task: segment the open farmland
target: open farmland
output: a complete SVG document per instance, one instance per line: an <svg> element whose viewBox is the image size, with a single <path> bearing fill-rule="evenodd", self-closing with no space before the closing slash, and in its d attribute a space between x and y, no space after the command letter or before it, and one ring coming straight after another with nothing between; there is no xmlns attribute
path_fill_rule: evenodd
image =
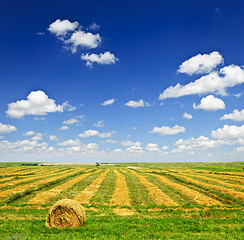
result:
<svg viewBox="0 0 244 240"><path fill-rule="evenodd" d="M244 174L240 164L233 163L230 167L223 164L212 165L208 164L203 165L199 164L170 164L166 165L160 164L124 164L93 166L72 165L68 166L4 166L0 167L0 235L5 239L58 239L63 237L67 239L135 239L139 237L143 239L233 239L243 239ZM74 230L68 229L48 229L44 226L47 213L54 202L66 198L78 200L86 209L87 219L85 227Z"/></svg>

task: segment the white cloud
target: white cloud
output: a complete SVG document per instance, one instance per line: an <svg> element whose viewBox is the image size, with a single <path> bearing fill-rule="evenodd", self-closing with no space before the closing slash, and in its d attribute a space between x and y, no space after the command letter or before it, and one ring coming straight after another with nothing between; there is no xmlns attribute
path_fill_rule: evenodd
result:
<svg viewBox="0 0 244 240"><path fill-rule="evenodd" d="M63 126L59 129L62 130L68 130L71 129L67 126Z"/></svg>
<svg viewBox="0 0 244 240"><path fill-rule="evenodd" d="M100 133L99 132L98 137L105 138L111 137L113 135L117 133L114 131L111 132L106 132Z"/></svg>
<svg viewBox="0 0 244 240"><path fill-rule="evenodd" d="M122 146L127 147L129 147L125 149L127 150L125 151L133 153L139 153L143 152L143 148L141 147L142 143L138 141L137 142L133 142L129 140L125 140L127 141L122 141L121 144Z"/></svg>
<svg viewBox="0 0 244 240"><path fill-rule="evenodd" d="M186 140L181 139L177 141L174 145L177 145L177 148L173 149L172 152L186 152L196 150L205 150L213 148L216 148L222 145L232 145L233 143L228 141L220 140L216 140L208 139L210 138L203 136L201 136L197 138L184 139Z"/></svg>
<svg viewBox="0 0 244 240"><path fill-rule="evenodd" d="M115 149L110 153L113 153L118 154L123 152L123 150L118 148L116 149Z"/></svg>
<svg viewBox="0 0 244 240"><path fill-rule="evenodd" d="M244 147L238 147L234 150L237 152L244 152Z"/></svg>
<svg viewBox="0 0 244 240"><path fill-rule="evenodd" d="M209 73L218 65L224 62L224 61L221 55L216 51L213 52L209 54L202 54L204 55L199 54L182 63L179 68L177 72L180 73L185 73L190 75L194 74L198 74Z"/></svg>
<svg viewBox="0 0 244 240"><path fill-rule="evenodd" d="M74 32L71 36L71 38L64 41L65 44L70 45L72 46L66 48L70 49L74 54L76 52L78 47L81 47L90 49L95 48L100 45L101 41L101 38L99 34L93 34L89 32L85 32L81 30Z"/></svg>
<svg viewBox="0 0 244 240"><path fill-rule="evenodd" d="M74 31L79 25L79 23L77 22L73 22L73 23L68 20L63 20L57 19L56 21L49 25L49 26L48 30L52 33L53 33L57 36L61 36L66 34L69 31Z"/></svg>
<svg viewBox="0 0 244 240"><path fill-rule="evenodd" d="M94 22L87 28L87 30L91 30L95 31L99 30L100 26L101 25L99 25Z"/></svg>
<svg viewBox="0 0 244 240"><path fill-rule="evenodd" d="M220 99L213 96L214 95L209 95L206 97L201 99L200 104L197 106L194 102L193 107L195 109L202 109L208 111L215 111L221 109L225 109L225 105L224 101Z"/></svg>
<svg viewBox="0 0 244 240"><path fill-rule="evenodd" d="M112 105L115 101L115 99L110 99L105 101L100 105L105 106Z"/></svg>
<svg viewBox="0 0 244 240"><path fill-rule="evenodd" d="M0 133L10 133L14 131L17 131L17 128L15 126L9 125L4 124L0 123Z"/></svg>
<svg viewBox="0 0 244 240"><path fill-rule="evenodd" d="M84 132L79 134L79 137L85 138L90 137L96 136L98 137L105 138L110 137L116 133L115 131L109 132L98 133L100 132L96 130L88 129L90 130L85 130Z"/></svg>
<svg viewBox="0 0 244 240"><path fill-rule="evenodd" d="M70 147L66 149L69 152L92 152L96 151L99 147L96 143L90 143L88 144L81 144L73 146L70 146Z"/></svg>
<svg viewBox="0 0 244 240"><path fill-rule="evenodd" d="M232 112L234 113L226 114L219 119L223 120L230 119L230 120L239 121L244 121L244 109L240 111L236 109Z"/></svg>
<svg viewBox="0 0 244 240"><path fill-rule="evenodd" d="M142 153L143 152L143 148L141 147L142 143L140 142L133 142L131 146L130 144L130 147L126 149L127 152L136 153Z"/></svg>
<svg viewBox="0 0 244 240"><path fill-rule="evenodd" d="M146 146L146 150L150 152L156 152L160 151L157 144L155 143L150 143Z"/></svg>
<svg viewBox="0 0 244 240"><path fill-rule="evenodd" d="M161 135L175 135L181 132L185 132L186 131L184 127L176 125L173 127L165 126L159 127L155 126L152 131L149 132L152 133L157 133Z"/></svg>
<svg viewBox="0 0 244 240"><path fill-rule="evenodd" d="M88 54L82 54L81 59L87 61L87 66L92 67L93 65L93 63L101 64L104 65L115 64L116 61L119 60L119 59L115 57L116 56L108 51L104 53L97 54L91 53L93 54L86 53Z"/></svg>
<svg viewBox="0 0 244 240"><path fill-rule="evenodd" d="M126 141L122 141L121 144L123 146L130 146L141 143L139 142L133 142L130 140L124 140Z"/></svg>
<svg viewBox="0 0 244 240"><path fill-rule="evenodd" d="M47 119L44 117L34 117L33 119L37 121L43 121Z"/></svg>
<svg viewBox="0 0 244 240"><path fill-rule="evenodd" d="M77 123L79 123L79 120L75 119L77 118L73 118L65 121L63 121L63 124L69 125Z"/></svg>
<svg viewBox="0 0 244 240"><path fill-rule="evenodd" d="M58 143L57 145L62 146L75 146L80 145L80 143L79 139L74 140L70 139L68 140L67 140L63 142Z"/></svg>
<svg viewBox="0 0 244 240"><path fill-rule="evenodd" d="M8 104L8 109L5 113L12 118L21 118L26 115L47 115L48 113L57 112L63 112L63 107L59 105L56 105L55 100L48 98L48 97L43 91L39 90L37 91L33 91L27 96L27 100L22 100Z"/></svg>
<svg viewBox="0 0 244 240"><path fill-rule="evenodd" d="M32 136L31 140L36 141L42 140L43 136L43 134L39 133L37 133L33 138Z"/></svg>
<svg viewBox="0 0 244 240"><path fill-rule="evenodd" d="M164 146L163 145L162 150L168 150L170 148L168 146Z"/></svg>
<svg viewBox="0 0 244 240"><path fill-rule="evenodd" d="M84 132L79 134L79 137L85 138L90 137L96 136L100 133L96 130L88 129L90 130L85 130Z"/></svg>
<svg viewBox="0 0 244 240"><path fill-rule="evenodd" d="M69 104L68 101L65 101L62 105L63 109L67 110L68 111L72 111L76 110L76 107Z"/></svg>
<svg viewBox="0 0 244 240"><path fill-rule="evenodd" d="M234 94L234 96L238 98L242 96L243 94L243 92L241 92L237 94Z"/></svg>
<svg viewBox="0 0 244 240"><path fill-rule="evenodd" d="M183 115L184 118L187 119L192 119L194 117L192 115L187 113L186 111Z"/></svg>
<svg viewBox="0 0 244 240"><path fill-rule="evenodd" d="M34 150L37 149L42 150L40 149L45 148L47 147L47 143L39 143L36 141L24 140L22 141L11 142L7 141L0 141L0 152L3 153L18 152L16 153L23 152L29 152Z"/></svg>
<svg viewBox="0 0 244 240"><path fill-rule="evenodd" d="M92 124L96 127L104 127L104 120L100 121L97 121L99 122Z"/></svg>
<svg viewBox="0 0 244 240"><path fill-rule="evenodd" d="M224 125L223 128L220 128L211 132L211 136L217 139L222 139L239 138L243 138L244 136L244 125L243 125L239 127L235 125L230 125L232 126L226 125Z"/></svg>
<svg viewBox="0 0 244 240"><path fill-rule="evenodd" d="M114 140L109 139L104 142L105 143L109 143L114 144L118 143L118 142Z"/></svg>
<svg viewBox="0 0 244 240"><path fill-rule="evenodd" d="M209 74L200 78L199 79L184 86L178 83L176 86L171 86L165 90L159 95L159 99L161 100L169 98L175 98L188 95L197 94L216 93L222 95L226 95L226 88L231 87L244 83L244 70L238 66L234 65L230 65L223 68L219 72L212 72Z"/></svg>
<svg viewBox="0 0 244 240"><path fill-rule="evenodd" d="M142 107L147 106L151 106L147 103L143 103L145 102L141 99L137 101L130 100L132 101L127 101L129 102L125 103L126 106L134 108Z"/></svg>
<svg viewBox="0 0 244 240"><path fill-rule="evenodd" d="M50 140L54 141L58 140L56 135L50 135L49 138Z"/></svg>
<svg viewBox="0 0 244 240"><path fill-rule="evenodd" d="M25 136L31 136L37 134L33 131L29 131L23 134Z"/></svg>

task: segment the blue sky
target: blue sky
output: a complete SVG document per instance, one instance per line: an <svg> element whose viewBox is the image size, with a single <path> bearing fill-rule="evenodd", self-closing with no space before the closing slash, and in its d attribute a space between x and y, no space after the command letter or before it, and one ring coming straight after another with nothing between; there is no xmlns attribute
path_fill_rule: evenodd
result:
<svg viewBox="0 0 244 240"><path fill-rule="evenodd" d="M232 161L243 160L244 146L244 67L244 27L244 3L240 1L216 1L212 0L196 1L43 1L21 1L3 0L0 4L0 81L0 161L115 162L150 161Z"/></svg>

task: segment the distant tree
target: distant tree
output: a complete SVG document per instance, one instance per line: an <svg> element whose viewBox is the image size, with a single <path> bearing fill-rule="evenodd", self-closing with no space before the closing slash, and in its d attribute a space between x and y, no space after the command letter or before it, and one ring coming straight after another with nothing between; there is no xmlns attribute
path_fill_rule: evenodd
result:
<svg viewBox="0 0 244 240"><path fill-rule="evenodd" d="M98 162L96 162L96 166L99 167L100 165L100 163Z"/></svg>

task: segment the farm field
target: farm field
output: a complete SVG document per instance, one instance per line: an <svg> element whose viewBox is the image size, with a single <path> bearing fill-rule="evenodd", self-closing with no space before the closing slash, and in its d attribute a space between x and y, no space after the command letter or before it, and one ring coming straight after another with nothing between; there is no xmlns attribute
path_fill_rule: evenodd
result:
<svg viewBox="0 0 244 240"><path fill-rule="evenodd" d="M91 165L70 165L40 166L5 163L0 164L0 239L139 239L244 239L244 178L243 163L237 162L235 163L129 163L109 165L104 163L99 166ZM87 219L84 227L75 229L49 229L45 227L45 222L48 211L55 202L65 198L74 199L78 201L85 207Z"/></svg>

